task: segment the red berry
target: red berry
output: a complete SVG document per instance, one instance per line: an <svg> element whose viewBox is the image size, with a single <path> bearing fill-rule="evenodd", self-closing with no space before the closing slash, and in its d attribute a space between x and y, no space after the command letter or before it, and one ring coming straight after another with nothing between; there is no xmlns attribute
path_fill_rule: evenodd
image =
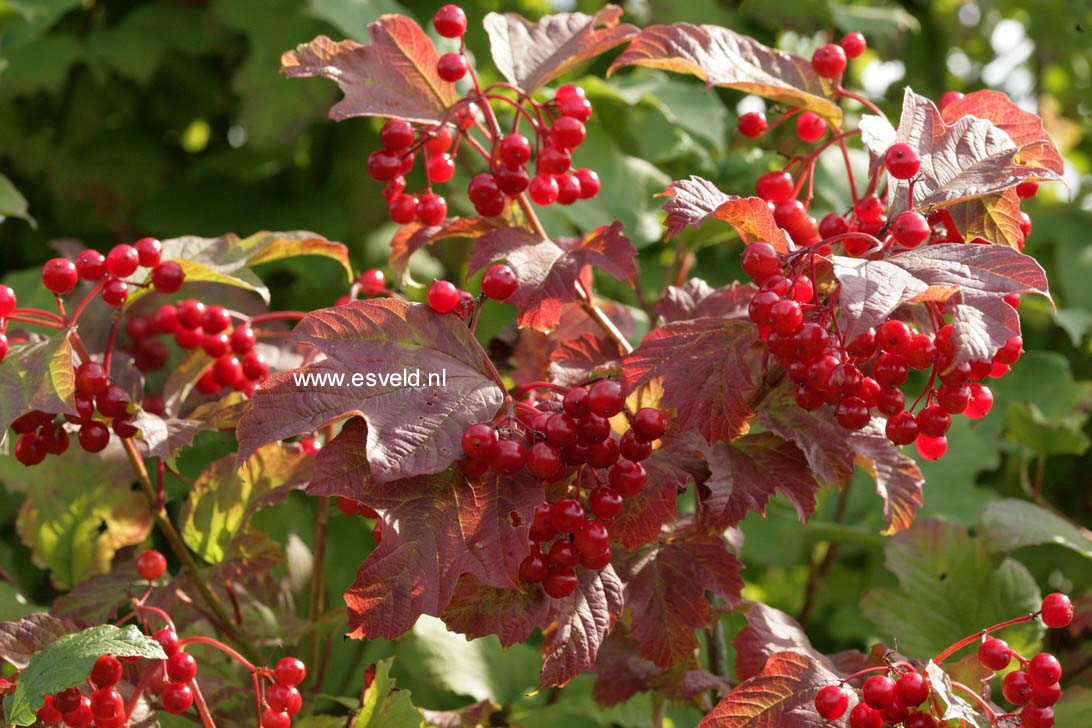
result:
<svg viewBox="0 0 1092 728"><path fill-rule="evenodd" d="M420 198L417 209L417 218L424 226L436 226L442 224L446 218L447 214L447 202L443 196L433 193L427 193Z"/></svg>
<svg viewBox="0 0 1092 728"><path fill-rule="evenodd" d="M271 708L267 708L262 712L261 721L261 728L291 728L291 718L287 713L275 710Z"/></svg>
<svg viewBox="0 0 1092 728"><path fill-rule="evenodd" d="M70 728L88 728L94 720L94 716L91 710L90 699L85 696L79 696L79 702L74 710L63 712L62 719L64 724Z"/></svg>
<svg viewBox="0 0 1092 728"><path fill-rule="evenodd" d="M116 277L123 278L130 276L136 271L140 264L139 254L133 246L122 244L112 248L106 257L106 263L109 273Z"/></svg>
<svg viewBox="0 0 1092 728"><path fill-rule="evenodd" d="M771 276L781 273L781 264L777 253L773 246L766 242L759 241L748 244L741 256L743 271L757 282L761 283Z"/></svg>
<svg viewBox="0 0 1092 728"><path fill-rule="evenodd" d="M179 649L179 640L177 635L173 629L164 627L153 634L153 638L162 648L168 657L176 653Z"/></svg>
<svg viewBox="0 0 1092 728"><path fill-rule="evenodd" d="M562 403L565 413L574 419L579 419L585 417L589 412L587 400L588 392L587 388L583 387L574 387L569 390L563 398Z"/></svg>
<svg viewBox="0 0 1092 728"><path fill-rule="evenodd" d="M49 454L58 455L63 454L67 449L69 445L69 435L62 425L51 423L42 426L37 434L37 438L40 445L45 452Z"/></svg>
<svg viewBox="0 0 1092 728"><path fill-rule="evenodd" d="M379 134L380 141L384 148L393 152L401 152L409 148L413 143L415 138L413 129L409 122L398 119L391 119L386 121Z"/></svg>
<svg viewBox="0 0 1092 728"><path fill-rule="evenodd" d="M827 44L816 50L811 58L812 66L817 74L826 78L836 78L844 72L847 64L847 56L843 47L835 44Z"/></svg>
<svg viewBox="0 0 1092 728"><path fill-rule="evenodd" d="M920 433L915 443L917 451L921 457L927 460L937 460L942 457L946 453L948 446L947 438L943 436L939 437L930 437Z"/></svg>
<svg viewBox="0 0 1092 728"><path fill-rule="evenodd" d="M181 265L175 261L166 261L156 266L152 272L151 280L153 285L158 292L165 293L172 293L178 291L181 287L184 281L185 275Z"/></svg>
<svg viewBox="0 0 1092 728"><path fill-rule="evenodd" d="M884 159L888 174L895 179L906 180L918 175L921 165L920 157L915 149L908 144L902 143L893 144L886 152Z"/></svg>
<svg viewBox="0 0 1092 728"><path fill-rule="evenodd" d="M1028 705L1023 708L1020 713L1020 718L1023 728L1051 728L1055 723L1055 715L1052 707L1041 707L1034 705Z"/></svg>
<svg viewBox="0 0 1092 728"><path fill-rule="evenodd" d="M913 414L902 410L890 417L887 421L885 431L887 438L897 445L907 445L916 440L919 433L919 426Z"/></svg>
<svg viewBox="0 0 1092 728"><path fill-rule="evenodd" d="M437 63L437 72L441 79L450 82L456 82L465 76L469 68L466 58L462 53L454 52L442 54Z"/></svg>
<svg viewBox="0 0 1092 728"><path fill-rule="evenodd" d="M440 183L447 182L453 177L455 170L455 163L451 156L445 153L435 155L430 155L427 159L425 167L427 176L430 181Z"/></svg>
<svg viewBox="0 0 1092 728"><path fill-rule="evenodd" d="M224 331L231 325L231 318L229 312L223 307L218 305L214 305L206 308L203 313L201 326L206 334L216 334Z"/></svg>
<svg viewBox="0 0 1092 728"><path fill-rule="evenodd" d="M520 166L515 168L503 167L496 173L496 181L500 191L506 195L513 196L521 194L527 189L530 184L530 175L525 167Z"/></svg>
<svg viewBox="0 0 1092 728"><path fill-rule="evenodd" d="M864 703L858 703L851 712L849 724L850 728L882 728L883 722L883 718L880 712L870 707Z"/></svg>
<svg viewBox="0 0 1092 728"><path fill-rule="evenodd" d="M76 377L75 381L76 391L91 395L100 395L110 383L106 372L102 365L95 361L84 361L75 371Z"/></svg>
<svg viewBox="0 0 1092 728"><path fill-rule="evenodd" d="M864 428L870 421L869 409L863 400L855 395L842 398L836 409L836 418L842 427L855 430Z"/></svg>
<svg viewBox="0 0 1092 728"><path fill-rule="evenodd" d="M96 397L96 405L100 413L109 418L118 418L125 417L128 413L128 409L130 401L128 396L124 389L117 385L110 384L99 393Z"/></svg>
<svg viewBox="0 0 1092 728"><path fill-rule="evenodd" d="M1062 692L1059 682L1048 685L1041 685L1032 683L1032 690L1031 703L1036 706L1041 707L1047 707L1052 706L1057 703L1061 696Z"/></svg>
<svg viewBox="0 0 1092 728"><path fill-rule="evenodd" d="M530 582L540 582L548 575L549 565L546 556L543 554L537 545L532 545L532 551L521 563L519 569L519 577L521 581Z"/></svg>
<svg viewBox="0 0 1092 728"><path fill-rule="evenodd" d="M509 168L515 168L526 164L531 159L532 149L529 140L521 134L513 133L506 136L501 140L499 149L502 162Z"/></svg>
<svg viewBox="0 0 1092 728"><path fill-rule="evenodd" d="M163 709L169 713L174 714L180 714L186 712L193 705L193 695L192 691L188 685L181 683L170 683L164 690L160 699Z"/></svg>
<svg viewBox="0 0 1092 728"><path fill-rule="evenodd" d="M583 508L578 500L571 498L563 498L551 505L549 513L551 526L555 531L563 533L575 533L581 526L584 521L585 513Z"/></svg>
<svg viewBox="0 0 1092 728"><path fill-rule="evenodd" d="M118 307L125 303L128 297L128 286L124 281L117 279L109 279L104 286L101 295L102 300L108 305L112 307Z"/></svg>
<svg viewBox="0 0 1092 728"><path fill-rule="evenodd" d="M576 444L579 436L579 431L577 425L568 415L556 413L549 417L546 423L544 432L548 441L558 447L564 447Z"/></svg>
<svg viewBox="0 0 1092 728"><path fill-rule="evenodd" d="M918 711L911 714L906 718L903 724L903 728L936 728L938 724L936 720L930 713Z"/></svg>
<svg viewBox="0 0 1092 728"><path fill-rule="evenodd" d="M1013 336L1008 339L1005 345L996 352L993 358L995 363L1006 365L1016 364L1023 352L1023 341L1021 336Z"/></svg>
<svg viewBox="0 0 1092 728"><path fill-rule="evenodd" d="M769 323L770 327L778 333L785 335L791 335L801 328L803 324L803 311L799 303L793 300L780 300L770 308Z"/></svg>
<svg viewBox="0 0 1092 728"><path fill-rule="evenodd" d="M738 120L737 126L739 133L748 138L757 138L762 136L768 127L767 121L765 115L761 112L749 112L740 116Z"/></svg>
<svg viewBox="0 0 1092 728"><path fill-rule="evenodd" d="M463 36L467 27L467 18L462 8L453 4L447 4L438 9L433 17L433 24L438 34L447 38L458 38Z"/></svg>
<svg viewBox="0 0 1092 728"><path fill-rule="evenodd" d="M75 263L78 276L83 280L93 282L102 279L107 273L106 259L102 254L97 251L88 249L80 252L77 256ZM2 314L1 319L8 314Z"/></svg>
<svg viewBox="0 0 1092 728"><path fill-rule="evenodd" d="M640 439L649 442L659 439L667 429L667 418L659 409L645 407L640 409L634 414L631 425L634 435Z"/></svg>
<svg viewBox="0 0 1092 728"><path fill-rule="evenodd" d="M256 335L250 326L239 326L233 330L230 336L231 349L238 355L244 355L253 350L256 343Z"/></svg>
<svg viewBox="0 0 1092 728"><path fill-rule="evenodd" d="M800 114L797 118L795 123L797 136L804 142L814 142L821 138L826 132L827 128L827 123L817 114L813 112L807 111Z"/></svg>
<svg viewBox="0 0 1092 728"><path fill-rule="evenodd" d="M834 721L842 717L848 707L848 697L841 686L831 685L823 688L816 694L815 705L818 712L824 719Z"/></svg>
<svg viewBox="0 0 1092 728"><path fill-rule="evenodd" d="M885 708L893 702L896 694L894 681L885 675L873 675L864 682L862 689L862 698L867 705L878 710Z"/></svg>
<svg viewBox="0 0 1092 728"><path fill-rule="evenodd" d="M818 226L818 231L820 236L825 239L848 232L848 224L844 217L836 213L829 213L823 217Z"/></svg>
<svg viewBox="0 0 1092 728"><path fill-rule="evenodd" d="M167 561L164 555L160 552L156 550L146 550L139 555L136 562L136 568L140 578L149 581L155 581L162 577L166 571L167 565Z"/></svg>
<svg viewBox="0 0 1092 728"><path fill-rule="evenodd" d="M549 550L547 557L550 569L564 569L573 568L579 563L579 553L574 545L569 540L561 539L554 543Z"/></svg>
<svg viewBox="0 0 1092 728"><path fill-rule="evenodd" d="M1019 670L1008 673L1004 678L1002 685L1002 691L1006 700L1015 705L1023 705L1029 702L1033 693L1033 687L1031 681L1027 672Z"/></svg>
<svg viewBox="0 0 1092 728"><path fill-rule="evenodd" d="M580 186L580 199L589 199L595 197L599 192L601 188L601 183L598 174L593 170L586 168L578 168L573 173Z"/></svg>
<svg viewBox="0 0 1092 728"><path fill-rule="evenodd" d="M429 131L431 137L425 145L425 151L431 155L439 155L448 152L452 144L453 139L450 130L446 125L442 127L435 127Z"/></svg>
<svg viewBox="0 0 1092 728"><path fill-rule="evenodd" d="M491 466L494 471L503 474L513 474L523 467L526 461L526 452L522 444L514 440L507 439L498 441L494 446L490 456L492 460Z"/></svg>
<svg viewBox="0 0 1092 728"><path fill-rule="evenodd" d="M980 419L985 417L992 408L994 398L990 389L985 385L978 383L973 383L968 385L970 390L970 402L963 414L972 419Z"/></svg>
<svg viewBox="0 0 1092 728"><path fill-rule="evenodd" d="M93 454L102 451L107 445L109 441L110 433L107 427L102 422L92 421L82 425L78 434L78 441L82 449Z"/></svg>
<svg viewBox="0 0 1092 728"><path fill-rule="evenodd" d="M946 91L940 98L938 102L938 108L942 110L951 103L964 98L964 94L957 91Z"/></svg>
<svg viewBox="0 0 1092 728"><path fill-rule="evenodd" d="M427 296L428 303L434 311L443 314L451 312L456 306L459 300L458 290L452 283L442 280L437 280L432 283L428 291Z"/></svg>
<svg viewBox="0 0 1092 728"><path fill-rule="evenodd" d="M843 36L840 43L847 57L851 59L855 59L863 54L867 47L867 43L865 37L860 32L850 32Z"/></svg>
<svg viewBox="0 0 1092 728"><path fill-rule="evenodd" d="M579 581L574 570L570 568L565 569L550 569L544 581L544 588L547 594L553 598L558 599L563 598L574 592L578 586Z"/></svg>
<svg viewBox="0 0 1092 728"><path fill-rule="evenodd" d="M558 186L558 203L565 206L570 205L580 199L581 195L580 183L576 176L569 174L560 174L554 176Z"/></svg>
<svg viewBox="0 0 1092 728"><path fill-rule="evenodd" d="M555 121L550 130L550 140L552 144L565 149L574 149L582 144L586 137L586 129L583 123L577 118L562 116Z"/></svg>
<svg viewBox="0 0 1092 728"><path fill-rule="evenodd" d="M618 442L611 438L607 437L601 441L592 444L589 448L587 463L593 467L598 468L607 468L613 465L618 460L620 452Z"/></svg>
<svg viewBox="0 0 1092 728"><path fill-rule="evenodd" d="M538 205L545 206L552 204L557 201L559 193L559 187L557 181L552 175L546 174L538 174L531 181L529 187L529 193L532 200Z"/></svg>
<svg viewBox="0 0 1092 728"><path fill-rule="evenodd" d="M611 486L623 496L633 495L640 491L647 480L647 473L642 464L622 459L612 466L608 472L608 478Z"/></svg>
<svg viewBox="0 0 1092 728"><path fill-rule="evenodd" d="M625 394L622 385L613 379L599 379L588 389L587 404L589 411L604 418L612 417L622 411L625 405Z"/></svg>
<svg viewBox="0 0 1092 728"><path fill-rule="evenodd" d="M783 171L766 172L757 179L755 186L756 194L765 201L776 203L791 199L793 196L795 183L790 173Z"/></svg>
<svg viewBox="0 0 1092 728"><path fill-rule="evenodd" d="M903 321L893 320L887 320L877 330L877 339L881 348L886 352L901 354L907 353L911 338L910 330Z"/></svg>
<svg viewBox="0 0 1092 728"><path fill-rule="evenodd" d="M373 151L369 156L366 165L366 169L369 176L376 181L387 182L393 180L400 175L403 163L401 157L396 153L385 149Z"/></svg>
<svg viewBox="0 0 1092 728"><path fill-rule="evenodd" d="M197 662L193 656L183 650L179 650L168 658L166 664L166 672L169 679L174 682L179 683L188 683L193 680L197 673Z"/></svg>
<svg viewBox="0 0 1092 728"><path fill-rule="evenodd" d="M581 554L594 555L609 547L610 536L607 527L600 521L586 520L574 536L574 545Z"/></svg>
<svg viewBox="0 0 1092 728"><path fill-rule="evenodd" d="M586 122L592 116L592 105L586 98L580 97L568 97L563 99L558 99L558 109L561 116L574 118L582 122Z"/></svg>
<svg viewBox="0 0 1092 728"><path fill-rule="evenodd" d="M980 664L993 671L1000 671L1006 668L1011 661L1012 652L1007 643L1000 639L994 638L988 638L979 645L977 656Z"/></svg>
<svg viewBox="0 0 1092 728"><path fill-rule="evenodd" d="M1039 188L1039 183L1034 181L1030 181L1019 183L1016 187L1016 193L1020 200L1024 200L1032 198L1037 195Z"/></svg>
<svg viewBox="0 0 1092 728"><path fill-rule="evenodd" d="M389 216L393 222L404 225L412 222L416 219L418 206L418 200L415 196L407 194L399 194L389 203L388 208Z"/></svg>
<svg viewBox="0 0 1092 728"><path fill-rule="evenodd" d="M917 247L929 239L931 229L927 220L923 215L914 211L905 211L895 218L891 231L896 243L902 247L911 248Z"/></svg>
<svg viewBox="0 0 1092 728"><path fill-rule="evenodd" d="M566 148L560 147L553 145L544 146L540 152L537 159L537 168L540 173L545 174L560 175L568 171L571 165L571 152Z"/></svg>
<svg viewBox="0 0 1092 728"><path fill-rule="evenodd" d="M920 432L925 436L931 438L938 438L946 434L950 428L951 422L951 416L940 407L936 405L932 405L923 409L917 416L917 420Z"/></svg>
<svg viewBox="0 0 1092 728"><path fill-rule="evenodd" d="M504 264L493 264L483 275L481 287L484 294L489 298L496 300L505 300L515 293L518 288L518 281L512 269Z"/></svg>
<svg viewBox="0 0 1092 728"><path fill-rule="evenodd" d="M923 703L928 698L930 691L929 686L922 675L917 672L908 672L901 675L896 682L896 695L899 703L909 707L915 707Z"/></svg>
<svg viewBox="0 0 1092 728"><path fill-rule="evenodd" d="M72 261L62 258L53 258L44 264L42 272L42 280L44 285L48 290L56 295L63 295L68 293L76 286L78 279L76 268Z"/></svg>
<svg viewBox="0 0 1092 728"><path fill-rule="evenodd" d="M54 697L53 703L57 710L63 713L70 713L79 709L81 701L83 697L80 693L78 687L71 687L57 693Z"/></svg>
<svg viewBox="0 0 1092 728"><path fill-rule="evenodd" d="M276 682L290 687L294 687L302 683L306 676L306 667L303 661L295 657L287 656L279 660L274 670L274 677Z"/></svg>
<svg viewBox="0 0 1092 728"><path fill-rule="evenodd" d="M110 655L102 655L96 659L89 678L92 685L97 688L108 688L115 685L120 681L123 671L123 667L121 663L117 658Z"/></svg>
<svg viewBox="0 0 1092 728"><path fill-rule="evenodd" d="M57 709L54 703L54 698L51 694L44 697L44 705L37 711L36 716L40 723L45 724L60 723L63 719L61 711Z"/></svg>
<svg viewBox="0 0 1092 728"><path fill-rule="evenodd" d="M863 222L874 222L882 218L883 212L883 204L876 195L868 195L858 200L854 205L854 212L858 219Z"/></svg>
<svg viewBox="0 0 1092 728"><path fill-rule="evenodd" d="M608 521L620 515L623 505L621 493L609 486L602 485L595 488L589 496L589 505L593 513L600 519Z"/></svg>
<svg viewBox="0 0 1092 728"><path fill-rule="evenodd" d="M375 268L371 268L362 272L359 277L359 282L362 290L365 295L375 296L383 294L386 290L386 282L384 273L380 270Z"/></svg>
<svg viewBox="0 0 1092 728"><path fill-rule="evenodd" d="M14 448L14 454L17 460L25 466L30 467L39 464L45 459L46 451L36 434L32 433L21 434L16 441Z"/></svg>
<svg viewBox="0 0 1092 728"><path fill-rule="evenodd" d="M536 477L544 479L551 479L557 472L561 465L561 456L559 450L546 442L539 442L534 444L528 452L526 465L529 472Z"/></svg>
<svg viewBox="0 0 1092 728"><path fill-rule="evenodd" d="M1031 659L1027 667L1028 674L1033 684L1046 686L1059 682L1062 675L1062 669L1060 663L1051 653L1040 653Z"/></svg>
<svg viewBox="0 0 1092 728"><path fill-rule="evenodd" d="M1052 593L1044 598L1041 607L1041 616L1044 623L1047 627L1057 629L1066 627L1071 623L1074 617L1074 610L1071 600L1067 595L1060 593Z"/></svg>

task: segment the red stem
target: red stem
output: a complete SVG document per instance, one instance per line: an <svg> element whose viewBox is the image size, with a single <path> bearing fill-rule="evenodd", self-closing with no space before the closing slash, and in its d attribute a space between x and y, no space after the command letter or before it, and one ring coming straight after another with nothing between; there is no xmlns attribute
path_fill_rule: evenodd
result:
<svg viewBox="0 0 1092 728"><path fill-rule="evenodd" d="M70 315L65 316L64 320L67 323L75 322L94 298L104 287L106 281L104 280L99 282L77 306ZM58 298L59 309L63 312L63 306Z"/></svg>
<svg viewBox="0 0 1092 728"><path fill-rule="evenodd" d="M200 635L192 635L179 640L179 646L180 648L190 644L203 644L211 646L221 651L233 659L250 672L256 672L261 670L244 657L238 652L222 642L213 638Z"/></svg>
<svg viewBox="0 0 1092 728"><path fill-rule="evenodd" d="M1038 613L1034 613L1025 616L1016 618L994 625L954 643L934 657L933 661L939 664L965 647L979 640L984 636L993 632L1012 626L1034 620Z"/></svg>
<svg viewBox="0 0 1092 728"><path fill-rule="evenodd" d="M41 320L25 314L12 313L3 320L7 322L15 322L52 329L61 330L66 327L64 323L51 320Z"/></svg>
<svg viewBox="0 0 1092 728"><path fill-rule="evenodd" d="M886 119L886 115L877 106L867 99L860 95L845 89L839 85L834 94L834 98L843 97L848 98L856 101L864 106L874 113Z"/></svg>

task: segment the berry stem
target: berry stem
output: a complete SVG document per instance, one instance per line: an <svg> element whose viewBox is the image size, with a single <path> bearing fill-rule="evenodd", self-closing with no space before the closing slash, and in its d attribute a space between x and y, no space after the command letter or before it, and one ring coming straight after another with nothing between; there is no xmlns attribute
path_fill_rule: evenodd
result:
<svg viewBox="0 0 1092 728"><path fill-rule="evenodd" d="M13 322L24 323L30 325L59 330L65 328L65 324L51 319L43 320L28 314L12 313L3 320L7 322Z"/></svg>
<svg viewBox="0 0 1092 728"><path fill-rule="evenodd" d="M969 687L959 682L952 680L951 684L953 688L962 692L972 698L979 708L986 713L990 721L991 725L997 725L998 715L984 699Z"/></svg>
<svg viewBox="0 0 1092 728"><path fill-rule="evenodd" d="M241 316L245 320L252 326L273 321L302 321L308 314L304 312L296 311L276 311L256 315L251 317Z"/></svg>
<svg viewBox="0 0 1092 728"><path fill-rule="evenodd" d="M70 324L77 321L91 301L101 292L105 285L105 279L96 284L83 300L77 306L70 315L64 315L63 321ZM63 314L63 306L58 305Z"/></svg>
<svg viewBox="0 0 1092 728"><path fill-rule="evenodd" d="M227 655L237 662L244 668L253 673L260 673L262 669L256 666L237 651L220 641L203 635L193 635L179 639L179 647L182 648L192 644L201 644L213 647Z"/></svg>
<svg viewBox="0 0 1092 728"><path fill-rule="evenodd" d="M1032 621L1036 617L1038 613L1033 613L1024 616L1008 620L992 626L960 640L946 648L933 658L934 662L939 664L967 646L972 644L990 633L1015 625Z"/></svg>
<svg viewBox="0 0 1092 728"><path fill-rule="evenodd" d="M121 310L117 309L113 313L111 326L109 330L104 350L103 368L108 374L111 370L111 360L122 315Z"/></svg>
<svg viewBox="0 0 1092 728"><path fill-rule="evenodd" d="M212 717L197 681L194 678L190 683L194 698L194 703L205 728L216 728L216 724Z"/></svg>
<svg viewBox="0 0 1092 728"><path fill-rule="evenodd" d="M864 106L875 114L885 119L887 118L883 111L866 98L856 93L847 90L839 84L834 93L834 98L845 97L856 101Z"/></svg>
<svg viewBox="0 0 1092 728"><path fill-rule="evenodd" d="M848 149L843 137L839 136L837 140L842 154L853 203L858 201L856 182L848 152Z"/></svg>
<svg viewBox="0 0 1092 728"><path fill-rule="evenodd" d="M843 685L861 677L872 674L887 673L891 668L887 664L882 666L874 667L864 669L851 674L842 679L839 684Z"/></svg>

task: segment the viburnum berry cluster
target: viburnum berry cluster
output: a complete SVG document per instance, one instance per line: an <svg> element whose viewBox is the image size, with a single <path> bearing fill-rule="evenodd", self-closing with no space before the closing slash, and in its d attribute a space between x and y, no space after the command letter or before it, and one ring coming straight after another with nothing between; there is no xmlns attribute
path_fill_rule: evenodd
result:
<svg viewBox="0 0 1092 728"><path fill-rule="evenodd" d="M1040 610L1034 614L992 626L949 647L928 664L933 667L968 646L978 643L977 660L993 680L1016 659L1021 668L1004 674L1001 689L1004 699L1013 706L1013 712L999 712L983 699L981 691L954 681L942 686L934 683L936 673L904 660L866 669L848 676L837 685L826 686L817 692L814 703L817 711L825 720L838 721L849 711L848 728L882 728L886 726L902 726L906 728L936 728L946 724L947 701L942 703L933 698L934 691L956 691L972 699L985 713L991 726L1004 726L1017 719L1024 728L1050 728L1056 724L1053 707L1061 697L1062 668L1056 657L1049 653L1040 653L1028 659L1016 652L1005 641L990 635L998 630L1038 618L1049 628L1060 629L1069 626L1074 616L1073 604L1067 595L1054 593L1044 598ZM848 684L868 675L859 689L850 688ZM850 695L858 699L850 711Z"/></svg>
<svg viewBox="0 0 1092 728"><path fill-rule="evenodd" d="M445 83L456 83L469 75L473 86L462 99L452 105L444 121L436 125L415 125L401 119L389 119L379 134L382 148L371 153L366 164L370 178L387 184L383 191L392 221L404 225L416 221L425 226L439 226L448 218L448 199L433 190L433 184L447 183L454 177L459 150L466 148L486 162L489 170L475 174L465 188L476 213L487 218L503 214L510 200L526 192L537 205L569 204L598 195L601 185L598 175L589 168L572 169L573 153L586 139L585 123L592 116L592 106L579 86L565 85L558 88L551 102L541 102L511 84L500 82L482 87L464 52L465 12L455 5L445 5L436 12L432 24L442 37L460 40L460 50L439 56L436 72ZM415 192L407 192L407 179L420 153L424 158L425 186ZM491 101L509 106L515 113L511 132L501 132ZM521 132L521 127L530 132L530 139ZM534 175L527 169L533 160Z"/></svg>

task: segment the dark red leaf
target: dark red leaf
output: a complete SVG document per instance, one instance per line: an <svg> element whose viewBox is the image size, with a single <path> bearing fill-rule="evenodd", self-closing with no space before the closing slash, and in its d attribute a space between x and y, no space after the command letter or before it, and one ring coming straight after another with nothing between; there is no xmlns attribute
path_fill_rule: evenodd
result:
<svg viewBox="0 0 1092 728"><path fill-rule="evenodd" d="M736 687L701 721L698 728L823 728L829 726L846 726L845 719L829 722L820 717L814 706L814 699L819 690L828 685L837 684L839 677L807 655L789 651L776 654L769 659L761 672Z"/></svg>
<svg viewBox="0 0 1092 728"><path fill-rule="evenodd" d="M501 479L491 473L476 482L468 480L455 468L441 474L428 475L367 487L358 499L380 512L383 523L383 541L367 556L345 598L349 611L350 637L394 639L410 628L421 614L439 616L448 606L460 576L470 574L483 584L501 589L519 589L518 568L529 549L527 534L533 508L543 501L542 485L525 473ZM521 525L515 527L513 513Z"/></svg>
<svg viewBox="0 0 1092 728"><path fill-rule="evenodd" d="M334 497L345 497L358 500L363 496L366 484L370 482L370 471L367 458L368 442L366 422L362 418L354 417L346 422L335 438L325 444L316 457L313 476L307 487L307 493L313 496Z"/></svg>
<svg viewBox="0 0 1092 728"><path fill-rule="evenodd" d="M624 9L615 5L606 5L593 16L577 12L546 15L537 22L532 22L515 13L488 13L483 22L489 36L492 55L497 68L510 83L530 93L580 64L617 46L638 33L638 29L632 25L619 23Z"/></svg>
<svg viewBox="0 0 1092 728"><path fill-rule="evenodd" d="M519 325L547 332L559 324L563 305L578 300L576 285L582 273L591 266L617 279L631 283L636 275L636 251L631 242L622 233L622 223L616 222L609 226L604 226L580 238L544 239L522 228L503 228L484 235L476 241L470 264L472 273L495 261L505 259L516 274L520 288L505 301L519 308Z"/></svg>
<svg viewBox="0 0 1092 728"><path fill-rule="evenodd" d="M425 226L416 222L399 227L391 242L391 252L388 261L393 271L399 276L404 276L408 267L411 256L420 249L441 240L453 238L476 238L488 232L498 229L499 225L492 218L466 217L447 218L440 226Z"/></svg>
<svg viewBox="0 0 1092 728"><path fill-rule="evenodd" d="M584 383L594 375L617 369L620 363L619 357L622 353L615 342L611 339L588 333L574 339L562 340L553 351L550 356L549 372L551 381L562 386L576 386Z"/></svg>
<svg viewBox="0 0 1092 728"><path fill-rule="evenodd" d="M20 416L33 409L55 413L72 410L71 401L75 383L72 361L74 356L68 339L69 331L55 333L51 338L20 344L12 344L7 356L0 362L0 433L5 433L10 425ZM38 372L42 376L28 377L27 372Z"/></svg>
<svg viewBox="0 0 1092 728"><path fill-rule="evenodd" d="M669 286L656 309L662 323L706 317L729 318L746 318L750 300L758 290L754 285L734 283L714 289L701 279L692 278L681 286Z"/></svg>
<svg viewBox="0 0 1092 728"><path fill-rule="evenodd" d="M805 655L836 674L842 674L829 659L814 648L801 626L788 614L760 602L744 600L739 609L745 616L747 624L733 640L732 644L736 651L735 670L737 679L742 682L760 673L769 659L776 654L787 651Z"/></svg>
<svg viewBox="0 0 1092 728"><path fill-rule="evenodd" d="M677 535L664 535L658 544L634 551L619 568L625 584L626 605L633 615L630 633L641 645L642 655L664 669L693 662L698 643L695 630L710 627L711 606L706 593L711 592L721 597L731 605L735 603L743 586L739 573L742 566L720 537L694 532Z"/></svg>
<svg viewBox="0 0 1092 728"><path fill-rule="evenodd" d="M782 254L793 248L784 232L776 223L767 203L758 197L740 197L723 193L712 183L700 177L692 176L688 180L674 181L661 196L669 197L663 208L668 213L664 223L667 230L664 238L668 240L688 226L699 227L710 217L731 224L745 244L760 239L770 243Z"/></svg>
<svg viewBox="0 0 1092 728"><path fill-rule="evenodd" d="M544 631L544 662L541 675L541 687L563 685L594 666L599 648L621 614L623 606L623 586L612 566L608 565L602 571L580 570L578 590L566 598L552 601L548 627Z"/></svg>
<svg viewBox="0 0 1092 728"><path fill-rule="evenodd" d="M891 313L904 303L930 297L934 300L945 300L954 290L950 288L929 297L929 284L915 276L892 260L871 260L833 255L832 260L834 273L840 285L839 309L844 326L846 340L851 341L860 334L888 319Z"/></svg>
<svg viewBox="0 0 1092 728"><path fill-rule="evenodd" d="M460 317L436 314L427 305L417 305L396 299L375 299L312 312L294 329L292 342L312 345L327 358L299 369L274 374L256 391L250 408L239 422L239 462L265 443L316 431L327 423L356 414L367 420L367 457L373 481L381 483L444 470L461 454L460 441L463 430L472 423L490 420L502 403L505 392L489 376L489 364ZM363 377L400 374L420 372L420 387L390 379L369 384ZM346 378L340 385L297 379L308 375ZM443 386L427 386L429 375L446 376ZM361 377L354 387L353 375Z"/></svg>
<svg viewBox="0 0 1092 728"><path fill-rule="evenodd" d="M551 600L541 588L532 586L522 591L485 585L472 576L464 575L459 579L450 601L441 617L450 630L475 638L493 634L497 635L504 647L527 641L535 629L545 626L551 609Z"/></svg>
<svg viewBox="0 0 1092 728"><path fill-rule="evenodd" d="M832 89L814 70L809 59L763 45L752 38L722 27L679 22L671 25L655 25L646 27L611 65L608 74L622 67L637 65L694 75L706 82L707 87L721 86L759 95L788 105L814 111L839 126L842 116L840 108L828 98Z"/></svg>
<svg viewBox="0 0 1092 728"><path fill-rule="evenodd" d="M639 492L624 499L622 512L610 522L610 532L612 539L630 549L657 540L663 525L675 520L677 496L692 477L678 465L675 453L667 451L664 446L654 451L653 455L641 463L648 474L648 480Z"/></svg>
<svg viewBox="0 0 1092 728"><path fill-rule="evenodd" d="M887 533L893 533L909 527L914 519L916 510L923 505L923 475L914 460L900 451L885 436L883 423L874 417L869 426L850 435L850 446L856 454L858 463L876 480L877 493L884 501L884 518L888 526Z"/></svg>
<svg viewBox="0 0 1092 728"><path fill-rule="evenodd" d="M654 379L663 378L664 406L677 410L676 427L682 430L696 429L711 443L720 440L730 440L747 430L747 421L752 415L747 396L755 387L754 365L762 346L756 328L748 321L706 317L673 323L655 329L647 335L638 348L623 360L624 375L630 392Z"/></svg>
<svg viewBox="0 0 1092 728"><path fill-rule="evenodd" d="M770 498L780 489L793 505L801 522L805 523L815 509L815 493L819 486L809 468L807 460L795 444L769 433L742 436L730 443L716 443L707 447L706 454L710 475L704 484L710 494L700 501L702 521L719 531L738 525L750 511L764 515Z"/></svg>
<svg viewBox="0 0 1092 728"><path fill-rule="evenodd" d="M566 341L588 335L599 337L603 335L602 330L577 302L563 305L558 325L547 334L533 329L519 329L514 322L497 337L497 344L510 346L512 350L509 359L512 369L510 375L516 384L547 380L550 376L550 356ZM632 336L635 329L632 313L627 307L608 300L600 300L597 305L625 337Z"/></svg>
<svg viewBox="0 0 1092 728"><path fill-rule="evenodd" d="M330 118L338 121L355 116L395 117L421 123L441 122L456 99L455 85L441 79L436 70L439 56L432 41L414 20L402 15L385 15L368 27L371 44L366 46L347 39L336 43L324 35L281 55L281 71L291 78L321 76L337 81L345 97L330 109Z"/></svg>

